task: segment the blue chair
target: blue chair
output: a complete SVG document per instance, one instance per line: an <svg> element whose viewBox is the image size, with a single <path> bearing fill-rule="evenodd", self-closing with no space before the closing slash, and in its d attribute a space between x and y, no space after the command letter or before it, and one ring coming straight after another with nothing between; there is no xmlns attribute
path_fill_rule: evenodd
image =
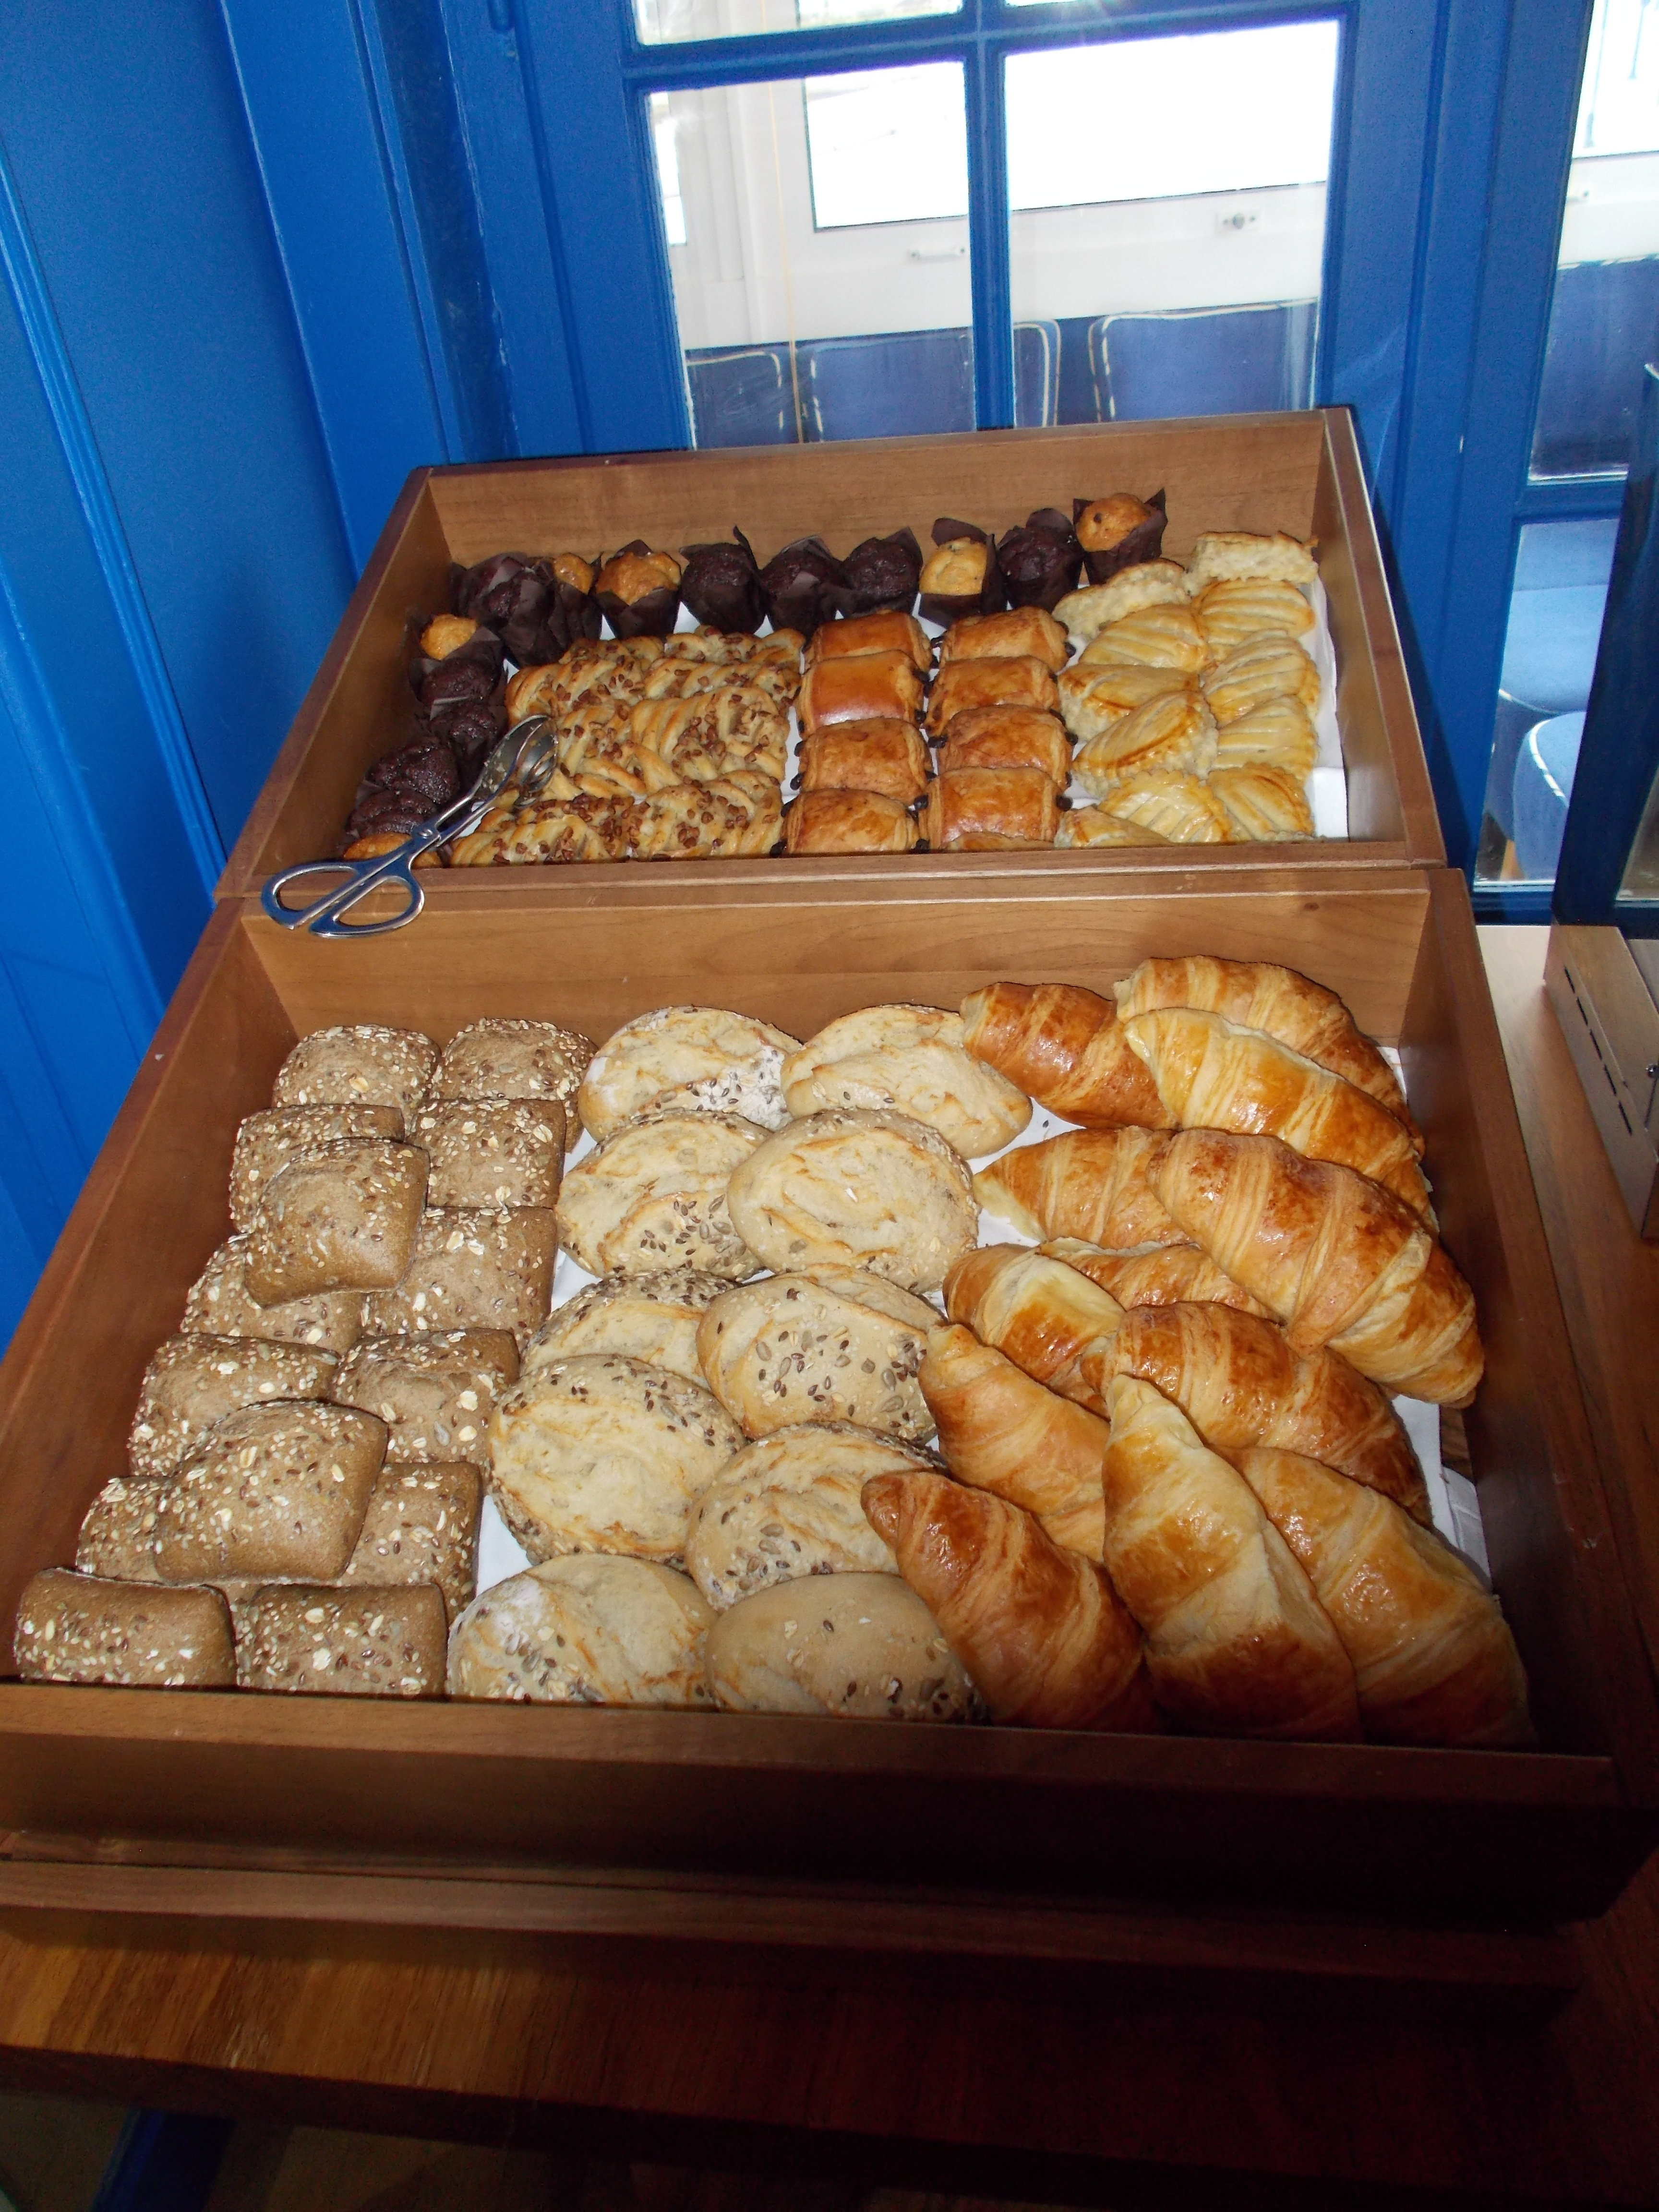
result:
<svg viewBox="0 0 1659 2212"><path fill-rule="evenodd" d="M1659 348L1659 257L1564 266L1557 273L1534 439L1532 471L1547 476L1605 471L1626 465L1643 365Z"/></svg>
<svg viewBox="0 0 1659 2212"><path fill-rule="evenodd" d="M892 436L972 429L975 426L971 329L945 329L802 341L797 347L805 438L809 441Z"/></svg>
<svg viewBox="0 0 1659 2212"><path fill-rule="evenodd" d="M1516 860L1522 875L1528 879L1552 880L1556 873L1585 718L1583 711L1554 716L1534 726L1521 748L1514 770L1512 813Z"/></svg>
<svg viewBox="0 0 1659 2212"><path fill-rule="evenodd" d="M684 356L695 444L700 448L792 443L799 441L787 343L741 348L693 349Z"/></svg>
<svg viewBox="0 0 1659 2212"><path fill-rule="evenodd" d="M1540 723L1586 707L1595 668L1611 566L1616 519L1529 525L1522 533L1510 602L1485 807L1507 839L1515 836L1512 802L1516 764L1528 736Z"/></svg>
<svg viewBox="0 0 1659 2212"><path fill-rule="evenodd" d="M1122 420L1303 409L1310 404L1317 301L1308 301L1224 308L1114 314L1099 318L1089 326L1088 342L1098 418Z"/></svg>
<svg viewBox="0 0 1659 2212"><path fill-rule="evenodd" d="M1059 421L1061 334L1059 323L1053 320L1037 320L1015 324L1013 332L1015 359L1015 422L1018 428L1049 427Z"/></svg>

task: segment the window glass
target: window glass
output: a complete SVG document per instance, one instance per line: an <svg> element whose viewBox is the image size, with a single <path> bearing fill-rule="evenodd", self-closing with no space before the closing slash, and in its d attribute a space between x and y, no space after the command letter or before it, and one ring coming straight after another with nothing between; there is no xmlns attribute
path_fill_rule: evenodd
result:
<svg viewBox="0 0 1659 2212"><path fill-rule="evenodd" d="M1310 404L1338 48L1337 24L1315 23L1097 44L1012 56L1006 64L1012 284L1021 386L1018 420L1086 421L1300 407ZM1026 357L1040 349L1052 358L1050 412L1032 413Z"/></svg>
<svg viewBox="0 0 1659 2212"><path fill-rule="evenodd" d="M966 212L966 129L961 66L932 64L890 70L674 92L653 98L653 133L695 442L704 447L971 429L974 423L972 312Z"/></svg>
<svg viewBox="0 0 1659 2212"><path fill-rule="evenodd" d="M811 29L960 12L962 0L634 0L636 33L642 44L673 43L725 37Z"/></svg>

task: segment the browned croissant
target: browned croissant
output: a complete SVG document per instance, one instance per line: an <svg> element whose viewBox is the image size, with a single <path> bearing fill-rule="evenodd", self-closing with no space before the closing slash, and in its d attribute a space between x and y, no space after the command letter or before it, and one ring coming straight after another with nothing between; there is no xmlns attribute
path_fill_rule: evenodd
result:
<svg viewBox="0 0 1659 2212"><path fill-rule="evenodd" d="M1119 1376L1109 1387L1111 1442L1106 1455L1104 1562L1114 1583L1145 1633L1154 1694L1167 1717L1194 1733L1352 1740L1361 1734L1353 1668L1302 1569L1237 1470L1203 1444L1183 1414L1146 1382Z"/></svg>
<svg viewBox="0 0 1659 2212"><path fill-rule="evenodd" d="M1109 1380L1119 1373L1139 1376L1180 1407L1207 1445L1226 1455L1257 1445L1303 1453L1386 1495L1425 1525L1431 1518L1424 1479L1402 1425L1384 1393L1332 1351L1295 1353L1278 1325L1217 1304L1181 1304L1133 1310L1112 1334L1082 1349L1076 1359L1074 1392L1080 1401L1102 1409Z"/></svg>
<svg viewBox="0 0 1659 2212"><path fill-rule="evenodd" d="M1199 955L1178 958L1149 958L1115 987L1119 1013L1125 1018L1164 1007L1186 1006L1219 1014L1241 1025L1261 1030L1364 1091L1410 1128L1419 1153L1422 1146L1400 1083L1376 1046L1358 1028L1343 1001L1333 992L1292 969L1274 963Z"/></svg>
<svg viewBox="0 0 1659 2212"><path fill-rule="evenodd" d="M970 994L962 1003L965 1048L988 1062L1049 1109L1088 1128L1174 1127L1145 1066L1127 1043L1112 1001L1079 987L1058 984L1027 985L1003 981Z"/></svg>
<svg viewBox="0 0 1659 2212"><path fill-rule="evenodd" d="M998 1496L930 1473L872 1477L862 1488L865 1515L894 1551L902 1577L925 1602L997 1721L1038 1727L1145 1730L1158 1725L1145 1667L1141 1633L1098 1564L1054 1541L1036 1517Z"/></svg>
<svg viewBox="0 0 1659 2212"><path fill-rule="evenodd" d="M1160 1306L1182 1302L1206 1302L1224 1304L1246 1313L1265 1316L1268 1310L1231 1279L1195 1243L1114 1251L1074 1238L1056 1238L1037 1247L1047 1256L1060 1260L1113 1295L1123 1307Z"/></svg>
<svg viewBox="0 0 1659 2212"><path fill-rule="evenodd" d="M1070 1398L1088 1399L1092 1389L1078 1376L1078 1356L1110 1337L1125 1316L1117 1299L1066 1264L1022 1246L1003 1244L980 1248L963 1255L946 1273L944 1288L948 1313L1039 1382Z"/></svg>
<svg viewBox="0 0 1659 2212"><path fill-rule="evenodd" d="M1211 1013L1176 1007L1135 1016L1121 1024L1130 1046L1146 1061L1164 1104L1179 1126L1276 1134L1304 1155L1348 1165L1379 1182L1432 1223L1429 1191L1410 1136L1401 1123L1365 1092L1268 1036Z"/></svg>
<svg viewBox="0 0 1659 2212"><path fill-rule="evenodd" d="M1158 1196L1180 1227L1285 1323L1291 1346L1303 1352L1327 1344L1367 1376L1393 1389L1441 1404L1466 1407L1473 1399L1484 1364L1472 1292L1451 1261L1417 1216L1390 1193L1348 1168L1304 1158L1277 1139L1202 1129L1170 1138L1153 1174Z"/></svg>
<svg viewBox="0 0 1659 2212"><path fill-rule="evenodd" d="M938 1449L957 1479L997 1493L1037 1516L1054 1540L1098 1560L1102 1555L1103 1510L1100 1473L1109 1436L1104 1421L1037 1384L1001 1353L981 1344L963 1326L948 1326L931 1331L919 1379L924 1397L938 1426Z"/></svg>
<svg viewBox="0 0 1659 2212"><path fill-rule="evenodd" d="M1172 1244L1193 1240L1178 1227L1155 1192L1153 1179L1170 1139L1163 1132L1124 1128L1072 1132L1008 1152L975 1175L975 1191L980 1206L1033 1238L1065 1236L1111 1246Z"/></svg>
<svg viewBox="0 0 1659 2212"><path fill-rule="evenodd" d="M1367 1735L1380 1741L1436 1746L1522 1746L1531 1741L1524 1670L1497 1602L1463 1560L1437 1536L1417 1527L1385 1498L1299 1454L1261 1449L1241 1453L1237 1464L1311 1582L1354 1668L1360 1707Z"/></svg>

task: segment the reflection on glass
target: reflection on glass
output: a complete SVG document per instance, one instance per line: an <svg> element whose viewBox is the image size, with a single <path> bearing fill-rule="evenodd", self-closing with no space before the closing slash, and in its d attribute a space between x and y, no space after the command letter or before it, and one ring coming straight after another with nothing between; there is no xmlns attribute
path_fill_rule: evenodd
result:
<svg viewBox="0 0 1659 2212"><path fill-rule="evenodd" d="M636 33L641 43L649 45L817 28L958 13L963 0L634 0Z"/></svg>
<svg viewBox="0 0 1659 2212"><path fill-rule="evenodd" d="M1632 847L1620 885L1620 896L1650 901L1659 897L1659 776L1650 787L1636 839Z"/></svg>
<svg viewBox="0 0 1659 2212"><path fill-rule="evenodd" d="M656 94L651 118L695 441L702 447L970 429L974 423L972 314L966 213L966 129L961 67L934 64L877 72Z"/></svg>
<svg viewBox="0 0 1659 2212"><path fill-rule="evenodd" d="M1012 279L1018 353L1040 341L1053 357L1053 411L1044 419L1073 422L1304 407L1310 404L1338 47L1336 23L1315 23L1100 44L1012 56L1006 64Z"/></svg>

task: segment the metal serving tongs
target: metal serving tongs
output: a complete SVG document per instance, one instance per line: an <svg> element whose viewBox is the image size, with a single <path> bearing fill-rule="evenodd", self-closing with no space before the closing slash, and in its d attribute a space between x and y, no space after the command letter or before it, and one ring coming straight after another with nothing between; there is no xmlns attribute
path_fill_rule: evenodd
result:
<svg viewBox="0 0 1659 2212"><path fill-rule="evenodd" d="M556 737L548 717L538 714L518 723L494 744L471 789L422 825L391 852L364 861L323 860L295 864L267 880L261 895L264 913L284 927L306 928L320 938L350 939L388 933L415 921L425 904L425 890L415 871L415 862L429 850L472 830L510 783L523 799L535 796L550 778L556 763ZM370 892L393 886L402 889L407 896L398 912L380 919L352 923L344 916ZM308 904L292 906L283 903L283 892L303 880L320 876L337 878L333 887Z"/></svg>

